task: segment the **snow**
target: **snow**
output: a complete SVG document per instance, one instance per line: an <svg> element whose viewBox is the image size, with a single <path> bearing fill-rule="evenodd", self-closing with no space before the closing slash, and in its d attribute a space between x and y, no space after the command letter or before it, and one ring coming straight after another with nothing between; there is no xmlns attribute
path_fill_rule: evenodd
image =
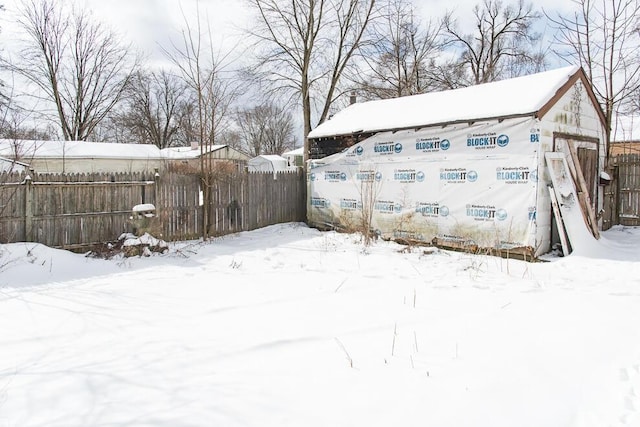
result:
<svg viewBox="0 0 640 427"><path fill-rule="evenodd" d="M289 151L287 151L282 154L282 157L294 156L298 155L300 156L304 155L304 147L300 147Z"/></svg>
<svg viewBox="0 0 640 427"><path fill-rule="evenodd" d="M172 147L161 149L160 152L163 158L168 159L192 159L199 158L202 150L205 153L214 152L222 149L228 146L226 145L211 145L203 147L197 146L195 148L189 147Z"/></svg>
<svg viewBox="0 0 640 427"><path fill-rule="evenodd" d="M125 144L105 143L82 141L59 141L9 140L0 140L0 155L11 158L15 154L16 150L23 159L28 159L33 157L44 158L113 158L160 159L160 151L155 145L147 144Z"/></svg>
<svg viewBox="0 0 640 427"><path fill-rule="evenodd" d="M281 156L277 155L259 155L248 160L248 170L255 172L261 171L272 172L284 172L290 170L296 170L289 167L287 159Z"/></svg>
<svg viewBox="0 0 640 427"><path fill-rule="evenodd" d="M143 203L145 204L140 204L136 205L132 208L132 212L137 213L150 213L147 211L155 211L155 205L154 205L150 203Z"/></svg>
<svg viewBox="0 0 640 427"><path fill-rule="evenodd" d="M535 74L452 90L422 94L391 99L372 101L352 104L312 130L309 134L309 138L316 138L354 133L378 131L443 124L455 121L477 120L534 113L541 109L574 74L579 71L579 66L569 66Z"/></svg>
<svg viewBox="0 0 640 427"><path fill-rule="evenodd" d="M322 232L295 222L214 239L172 243L166 255L99 260L33 243L0 244L0 427L48 426L294 426L591 427L640 425L640 228L615 226L588 248L565 257L545 256L547 262L533 263L378 241L366 248L357 235Z"/></svg>
<svg viewBox="0 0 640 427"><path fill-rule="evenodd" d="M52 140L48 141L34 140L16 140L0 139L0 155L11 159L17 151L21 159L38 158L94 158L155 159L186 160L199 157L201 153L200 148L194 149L190 147L173 147L161 149L152 144L116 143L81 141L64 141ZM213 145L205 148L205 152L215 152L228 146L226 145Z"/></svg>

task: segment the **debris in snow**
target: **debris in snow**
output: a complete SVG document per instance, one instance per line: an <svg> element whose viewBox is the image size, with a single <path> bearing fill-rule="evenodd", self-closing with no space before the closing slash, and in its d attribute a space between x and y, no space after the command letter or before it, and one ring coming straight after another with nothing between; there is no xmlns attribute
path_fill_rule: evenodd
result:
<svg viewBox="0 0 640 427"><path fill-rule="evenodd" d="M126 237L122 243L122 251L125 257L139 256L143 256L147 257L152 255L154 253L165 253L168 249L168 244L163 240L158 239L152 236L148 232L139 237L126 233Z"/></svg>
<svg viewBox="0 0 640 427"><path fill-rule="evenodd" d="M117 242L109 242L99 247L95 248L86 255L88 257L103 258L109 259L121 254L126 257L141 256L147 257L157 253L166 253L169 249L168 244L164 240L158 239L148 233L145 233L139 237L132 233L122 233L119 237Z"/></svg>

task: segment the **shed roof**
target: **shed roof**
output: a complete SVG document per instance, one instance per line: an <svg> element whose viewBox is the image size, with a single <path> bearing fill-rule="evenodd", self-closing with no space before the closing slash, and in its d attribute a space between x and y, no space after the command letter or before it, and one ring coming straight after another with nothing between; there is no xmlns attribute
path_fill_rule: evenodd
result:
<svg viewBox="0 0 640 427"><path fill-rule="evenodd" d="M566 84L573 80L581 69L577 66L568 66L544 72L457 89L389 99L364 102L352 104L312 130L307 137L316 138L366 132L373 132L434 125L456 122L523 115L537 113L547 105Z"/></svg>
<svg viewBox="0 0 640 427"><path fill-rule="evenodd" d="M18 161L2 157L0 157L0 172L20 172L25 171L29 168L28 164Z"/></svg>
<svg viewBox="0 0 640 427"><path fill-rule="evenodd" d="M283 157L289 155L304 155L304 147L300 147L295 149L287 151L282 154Z"/></svg>
<svg viewBox="0 0 640 427"><path fill-rule="evenodd" d="M197 148L187 147L173 147L165 148L160 150L163 158L170 159L189 159L196 158L200 157L201 153L201 149L206 153L212 152L212 153L225 148L227 145L216 144L218 145L206 145L202 147L198 146Z"/></svg>
<svg viewBox="0 0 640 427"><path fill-rule="evenodd" d="M271 162L282 162L282 161L286 162L287 160L284 158L278 155L259 155L250 160L259 159L265 159Z"/></svg>
<svg viewBox="0 0 640 427"><path fill-rule="evenodd" d="M21 158L26 159L37 157L38 158L96 158L139 159L157 159L161 158L159 149L155 145L145 144L129 144L107 143L80 141L63 141L57 140L51 141L29 140L0 140L0 155L7 157L13 157L17 150Z"/></svg>

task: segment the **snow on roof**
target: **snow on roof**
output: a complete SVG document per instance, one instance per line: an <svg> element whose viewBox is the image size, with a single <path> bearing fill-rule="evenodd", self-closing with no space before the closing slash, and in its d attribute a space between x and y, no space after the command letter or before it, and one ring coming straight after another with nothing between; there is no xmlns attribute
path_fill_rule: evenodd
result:
<svg viewBox="0 0 640 427"><path fill-rule="evenodd" d="M282 154L283 157L289 155L293 156L298 155L304 155L304 147L300 147L298 148L293 150L287 151Z"/></svg>
<svg viewBox="0 0 640 427"><path fill-rule="evenodd" d="M22 172L27 170L29 166L28 164L2 157L0 157L0 172Z"/></svg>
<svg viewBox="0 0 640 427"><path fill-rule="evenodd" d="M260 158L265 159L271 162L283 162L281 161L288 162L286 161L288 160L281 156L277 155L259 155L250 160L258 159Z"/></svg>
<svg viewBox="0 0 640 427"><path fill-rule="evenodd" d="M26 159L35 157L42 158L114 158L139 159L160 158L160 151L155 145L147 144L127 144L92 142L82 141L46 141L24 140L9 140L5 139L0 141L0 155L7 157L13 157L16 151L21 158Z"/></svg>
<svg viewBox="0 0 640 427"><path fill-rule="evenodd" d="M198 158L201 154L201 149L199 145L198 147L194 149L190 147L173 147L165 148L160 150L161 156L166 159L187 159ZM204 153L215 152L228 146L226 145L213 145L204 147Z"/></svg>
<svg viewBox="0 0 640 427"><path fill-rule="evenodd" d="M534 113L541 109L572 76L579 70L579 66L569 66L550 71L457 89L389 99L364 102L352 104L312 130L307 137L315 138L356 133L388 130L442 124L450 122L483 119L523 114Z"/></svg>
<svg viewBox="0 0 640 427"><path fill-rule="evenodd" d="M17 151L19 157L23 159L36 158L102 158L147 159L189 159L199 157L201 153L200 148L194 149L190 147L173 147L160 150L157 146L150 144L114 143L77 141L45 141L23 140L6 140L0 140L0 156L12 158ZM227 145L213 145L205 148L205 152L213 152L227 147Z"/></svg>
<svg viewBox="0 0 640 427"><path fill-rule="evenodd" d="M287 159L278 155L259 155L248 160L249 171L257 171L262 170L267 171L282 172L288 170L289 168Z"/></svg>

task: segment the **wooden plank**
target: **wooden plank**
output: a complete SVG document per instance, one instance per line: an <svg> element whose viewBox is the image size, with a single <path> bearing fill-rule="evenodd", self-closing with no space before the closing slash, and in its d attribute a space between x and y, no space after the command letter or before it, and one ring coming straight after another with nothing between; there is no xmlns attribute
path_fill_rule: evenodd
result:
<svg viewBox="0 0 640 427"><path fill-rule="evenodd" d="M561 214L557 198L553 189L550 185L548 188L551 200L553 212L555 217L559 235L560 237L563 254L563 256L569 255L570 251L565 228L563 220Z"/></svg>
<svg viewBox="0 0 640 427"><path fill-rule="evenodd" d="M592 233L597 240L600 236L598 228L597 221L590 196L589 197L590 190L585 181L574 142L568 139L567 143L572 161L567 163L573 163L573 167L571 171L574 176L574 181L577 183L579 200L583 213L586 214L588 224Z"/></svg>
<svg viewBox="0 0 640 427"><path fill-rule="evenodd" d="M574 251L577 244L584 244L595 239L590 229L589 225L585 223L580 204L578 200L576 187L571 175L566 157L563 153L555 152L545 152L545 158L553 185L553 191L555 192L568 239Z"/></svg>

